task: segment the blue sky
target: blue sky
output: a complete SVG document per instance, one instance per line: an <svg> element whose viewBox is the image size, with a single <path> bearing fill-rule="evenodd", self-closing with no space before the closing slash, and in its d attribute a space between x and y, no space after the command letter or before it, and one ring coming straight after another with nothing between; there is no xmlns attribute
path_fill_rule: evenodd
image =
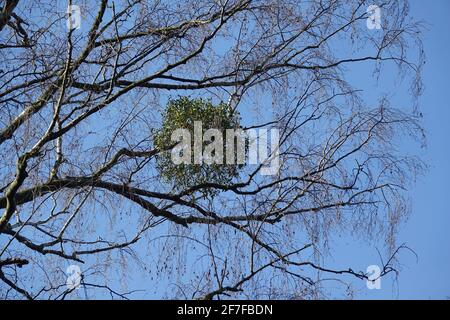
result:
<svg viewBox="0 0 450 320"><path fill-rule="evenodd" d="M444 0L435 0L431 1L413 0L411 4L412 15L427 22L429 30L425 34L424 42L427 60L424 70L425 93L421 99L421 110L424 115L424 124L427 135L428 146L423 152L423 158L429 165L429 170L411 191L413 206L413 212L409 221L401 231L400 240L407 243L418 255L418 263L415 262L415 258L405 259L405 267L399 278L398 297L407 299L422 298L450 298L450 233L448 229L450 225L450 212L448 202L450 198L450 189L448 184L450 180L449 151L450 126L447 122L450 118L449 86L450 64L449 58L450 46L450 21L448 17L450 13L450 1ZM390 295L387 291L381 295L386 298Z"/></svg>
<svg viewBox="0 0 450 320"><path fill-rule="evenodd" d="M427 138L427 148L420 148L417 144L407 143L403 146L407 152L419 154L429 167L427 172L419 178L409 191L412 202L412 213L408 221L404 224L398 237L398 243L404 243L414 250L418 257L405 251L400 257L401 271L398 278L390 277L383 278L381 290L369 290L361 283L354 284L357 289L356 298L365 299L450 299L450 229L450 212L448 202L450 198L450 189L448 184L450 180L449 151L450 126L447 122L450 118L449 87L450 63L449 58L450 40L450 1L446 0L425 1L421 0L411 0L411 14L415 19L425 21L427 29L424 34L424 47L427 57L423 77L425 91L420 100L420 111L423 115L423 123ZM337 249L328 263L339 265L346 262L365 270L368 263L379 264L379 258L376 248L370 245L358 244L351 239L336 240ZM369 89L372 84L362 74L363 66L351 71L350 77L362 82L360 86ZM402 108L409 107L409 97L404 93L399 93L394 100ZM377 85L381 88L390 86L393 84L383 84L381 80ZM388 93L396 92L396 87L386 88Z"/></svg>

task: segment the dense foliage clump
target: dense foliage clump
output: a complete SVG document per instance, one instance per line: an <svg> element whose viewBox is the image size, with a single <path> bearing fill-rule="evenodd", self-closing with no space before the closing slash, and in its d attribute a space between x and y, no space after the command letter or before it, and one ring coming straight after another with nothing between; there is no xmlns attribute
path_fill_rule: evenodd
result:
<svg viewBox="0 0 450 320"><path fill-rule="evenodd" d="M225 141L226 133L226 129L240 129L240 120L238 115L234 112L230 106L222 102L216 105L210 101L200 98L196 99L192 99L188 97L181 97L169 101L163 116L162 126L156 135L155 140L156 147L163 150L175 143L170 139L173 132L177 129L183 128L189 130L192 150L193 150L194 130L194 122L199 120L202 124L203 133L209 129L218 129L222 134L224 140L223 145L223 154L225 159L226 149L226 145ZM223 163L199 164L194 164L194 152L191 153L191 160L189 164L183 163L179 164L175 164L172 158L171 150L166 150L157 156L157 170L166 182L171 183L176 189L181 190L205 183L213 183L226 184L239 175L239 169L243 166L238 164L226 164L224 159ZM209 141L204 141L201 149L210 143Z"/></svg>

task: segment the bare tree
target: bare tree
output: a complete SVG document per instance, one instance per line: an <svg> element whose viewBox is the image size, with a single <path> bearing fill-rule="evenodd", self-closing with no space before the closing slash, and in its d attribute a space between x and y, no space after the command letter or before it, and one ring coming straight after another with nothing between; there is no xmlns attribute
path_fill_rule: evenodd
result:
<svg viewBox="0 0 450 320"><path fill-rule="evenodd" d="M397 227L409 210L407 186L422 166L420 160L402 153L398 143L407 138L420 141L423 135L415 107L398 109L380 94L377 104L367 102L356 84L347 81L348 69L362 65L374 67L369 77L382 76L385 69L396 67L402 80L410 83L410 97L417 97L421 92L420 73L424 58L420 40L420 25L409 18L407 1L375 1L382 12L380 30L367 28L369 2L362 0L223 0L167 1L115 0L64 2L4 0L0 2L0 192L0 297L61 299L79 296L81 292L66 287L66 267L72 264L82 267L82 280L87 296L93 289L124 299L135 289L151 291L154 287L171 298L324 298L323 281L331 277L343 281L346 274L364 280L369 276L347 266L334 270L323 264L323 256L334 251L328 240L334 233L354 233L365 239L385 239L387 258L380 276L395 271ZM259 175L262 166L245 166L239 177L226 184L204 182L181 190L161 180L154 160L163 150L154 147L154 132L160 128L168 98L180 95L227 103L241 115L244 128L279 128L281 170L274 176ZM82 25L66 24L68 5L79 5ZM149 282L135 288L132 279L139 276ZM204 190L214 190L214 196L207 196Z"/></svg>

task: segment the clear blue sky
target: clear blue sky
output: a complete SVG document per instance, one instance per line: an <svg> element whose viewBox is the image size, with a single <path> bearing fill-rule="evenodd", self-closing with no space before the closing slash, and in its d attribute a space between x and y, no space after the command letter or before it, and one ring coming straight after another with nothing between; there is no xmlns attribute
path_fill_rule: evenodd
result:
<svg viewBox="0 0 450 320"><path fill-rule="evenodd" d="M420 100L420 111L425 115L423 119L427 137L427 147L423 149L408 143L404 146L408 152L420 154L429 167L425 175L419 178L415 186L409 190L412 202L412 213L409 219L401 229L398 239L398 243L405 243L418 254L418 261L414 255L404 252L401 256L402 269L397 281L390 277L382 279L382 290L368 290L362 283L354 283L357 290L356 298L365 299L450 299L450 211L448 202L450 198L450 123L450 80L450 1L446 0L411 0L411 16L428 24L424 36L424 47L427 57L423 78L425 90ZM358 244L350 239L336 239L335 245L339 248L328 261L333 264L340 265L350 263L364 271L368 263L379 264L377 249L369 245ZM351 77L358 79L360 86L370 88L370 84L360 73L362 69L356 69ZM409 97L404 93L396 95L395 100L403 108L409 107ZM383 88L383 83L378 84Z"/></svg>
<svg viewBox="0 0 450 320"><path fill-rule="evenodd" d="M411 4L412 16L425 21L429 24L424 41L427 57L427 61L424 71L425 92L421 100L421 109L424 115L424 124L428 139L428 148L424 150L423 159L429 163L429 171L417 184L411 192L413 204L413 212L409 221L403 229L400 235L400 240L406 243L415 250L419 257L418 264L412 257L404 261L405 267L399 278L399 298L411 299L416 298L450 298L450 211L448 201L450 197L450 189L449 185L450 177L450 79L450 0L435 0L431 1L413 0ZM389 292L385 292L382 297L389 297Z"/></svg>

